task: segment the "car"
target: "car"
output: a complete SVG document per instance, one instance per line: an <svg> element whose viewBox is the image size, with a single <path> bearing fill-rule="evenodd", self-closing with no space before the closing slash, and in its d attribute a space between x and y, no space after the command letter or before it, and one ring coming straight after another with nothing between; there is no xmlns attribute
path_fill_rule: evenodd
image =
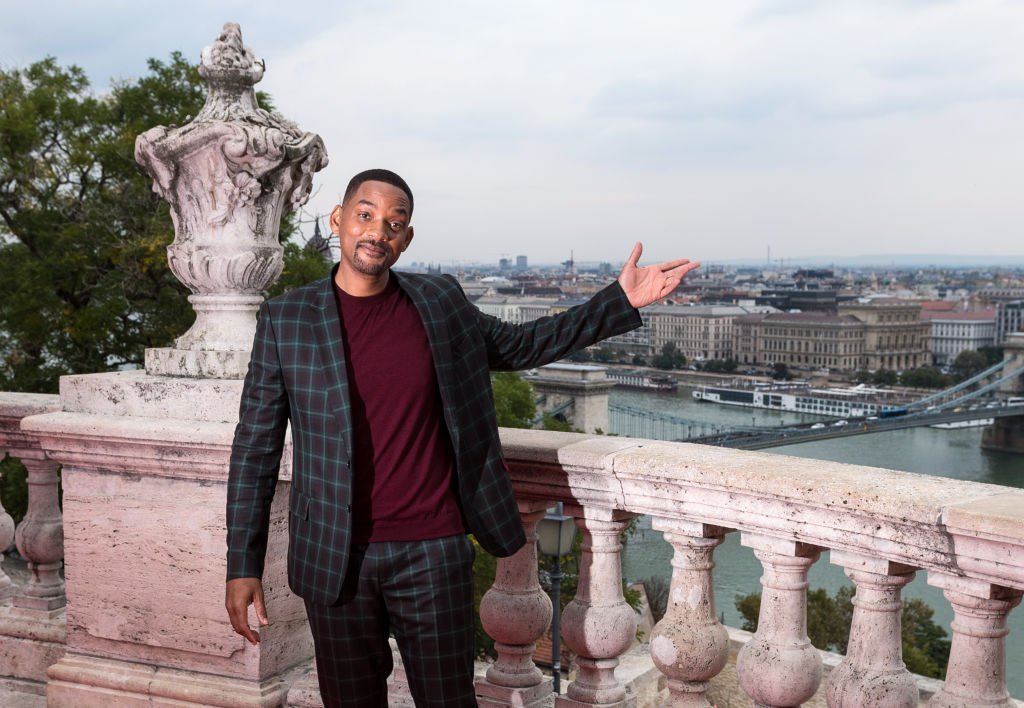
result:
<svg viewBox="0 0 1024 708"><path fill-rule="evenodd" d="M812 429L821 429L826 427L824 423L816 423L812 425L809 427Z"/></svg>
<svg viewBox="0 0 1024 708"><path fill-rule="evenodd" d="M845 420L839 420L834 423L833 422L833 427L839 427L848 425L848 421L844 419Z"/></svg>
<svg viewBox="0 0 1024 708"><path fill-rule="evenodd" d="M871 415L873 416L869 416L865 419L868 421L873 421L878 420L878 416L877 416Z"/></svg>

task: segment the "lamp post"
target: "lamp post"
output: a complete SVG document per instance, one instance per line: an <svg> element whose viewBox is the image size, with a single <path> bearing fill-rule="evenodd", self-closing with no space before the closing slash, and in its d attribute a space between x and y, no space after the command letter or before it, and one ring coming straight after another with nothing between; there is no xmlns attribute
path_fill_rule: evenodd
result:
<svg viewBox="0 0 1024 708"><path fill-rule="evenodd" d="M545 555L552 556L554 560L554 569L550 576L553 613L552 618L552 667L553 689L555 694L560 694L560 594L561 582L564 576L561 569L561 557L571 551L576 532L574 517L563 515L563 502L559 502L538 523L537 532L539 551Z"/></svg>

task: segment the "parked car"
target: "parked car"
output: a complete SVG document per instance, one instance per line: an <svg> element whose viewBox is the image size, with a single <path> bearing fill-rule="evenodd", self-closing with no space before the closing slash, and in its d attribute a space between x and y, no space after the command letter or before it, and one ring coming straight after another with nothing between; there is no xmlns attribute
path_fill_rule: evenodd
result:
<svg viewBox="0 0 1024 708"><path fill-rule="evenodd" d="M839 420L834 423L833 422L833 427L839 427L848 425L848 421L844 419L845 420Z"/></svg>

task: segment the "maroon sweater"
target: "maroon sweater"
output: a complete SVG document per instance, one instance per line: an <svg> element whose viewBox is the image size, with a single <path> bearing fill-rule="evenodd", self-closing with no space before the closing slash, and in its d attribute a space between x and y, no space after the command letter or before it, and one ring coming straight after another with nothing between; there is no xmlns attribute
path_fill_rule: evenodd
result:
<svg viewBox="0 0 1024 708"><path fill-rule="evenodd" d="M393 278L382 293L366 297L350 296L335 285L335 293L341 317L353 425L353 543L431 539L465 533L461 514L452 488L453 456L427 336L418 311Z"/></svg>

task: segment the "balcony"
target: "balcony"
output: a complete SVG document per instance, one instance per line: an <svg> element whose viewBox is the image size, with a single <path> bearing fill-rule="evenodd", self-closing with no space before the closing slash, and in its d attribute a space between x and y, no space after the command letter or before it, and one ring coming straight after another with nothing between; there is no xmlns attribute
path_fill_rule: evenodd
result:
<svg viewBox="0 0 1024 708"><path fill-rule="evenodd" d="M928 706L1014 706L1006 691L1006 621L1024 593L1024 491L843 464L677 443L535 431L502 430L504 446L528 536L552 502L562 501L584 536L578 595L561 616L563 641L576 656L576 675L555 706L624 706L635 700L614 671L633 640L637 619L621 597L620 534L631 518L645 513L674 548L669 610L648 639L650 660L664 678L660 701L673 706L737 705L799 706L816 694L830 706L916 706L924 695L901 662L900 591L918 572L943 591L955 614L947 681L928 700ZM165 393L139 372L64 378L60 397L0 392L0 452L22 459L29 473L29 511L15 534L29 574L19 585L0 572L0 696L9 706L114 706L118 705L317 706L318 699L310 669L311 645L300 604L284 585L288 468L277 489L265 582L271 619L259 647L250 647L232 632L223 609L225 483L238 382L203 382L204 395L169 410ZM497 579L480 610L499 655L477 684L481 706L551 705L550 684L532 663L533 648L551 621L551 605L538 584L536 550L532 544L499 563ZM730 661L730 633L719 623L713 597L715 549L728 533L737 533L764 566L760 629L740 648L735 663L739 691L729 696L716 679ZM805 638L807 572L825 550L857 586L849 654L826 674L821 655ZM13 523L0 511L0 546L9 544ZM63 514L58 507L57 467L62 464ZM149 409L130 395L145 386ZM118 393L99 400L87 394L100 390Z"/></svg>

